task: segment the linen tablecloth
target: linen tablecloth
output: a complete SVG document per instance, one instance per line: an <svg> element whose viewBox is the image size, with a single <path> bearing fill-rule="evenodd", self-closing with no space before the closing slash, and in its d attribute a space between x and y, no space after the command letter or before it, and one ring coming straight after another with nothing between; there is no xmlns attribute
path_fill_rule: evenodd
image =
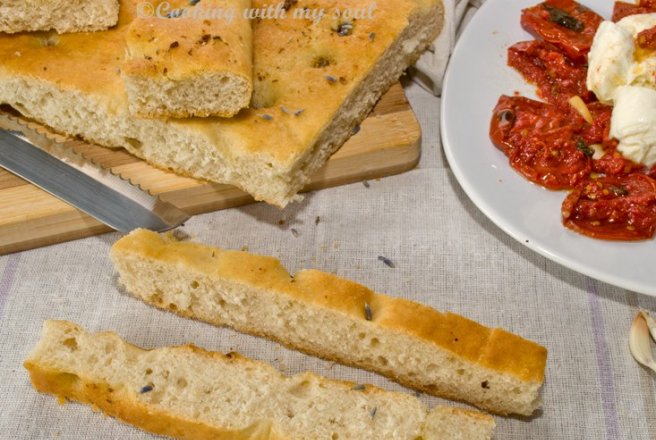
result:
<svg viewBox="0 0 656 440"><path fill-rule="evenodd" d="M438 309L458 313L489 326L499 326L545 345L549 351L543 410L532 419L497 418L496 439L656 439L656 386L653 376L634 362L628 350L627 336L630 324L639 307L656 312L656 299L603 284L550 261L519 244L493 225L464 195L442 155L439 128L439 99L416 84L408 84L406 90L423 128L423 153L419 168L401 175L312 193L285 211L259 204L193 217L183 230L195 240L216 246L239 249L246 245L253 252L277 256L292 272L302 268L316 268L355 280L382 292L422 302ZM32 388L22 362L37 341L44 319L70 319L92 331L114 330L130 342L147 348L190 342L211 350L236 351L253 358L268 361L288 375L309 370L334 378L374 384L393 390L410 391L373 373L338 365L285 349L276 343L185 319L155 309L120 292L107 252L120 235L115 233L0 257L0 439L149 439L155 437L93 412L86 405L70 404L61 407L53 397L39 394ZM461 405L421 394L425 404ZM377 259L382 255L395 262L392 269Z"/></svg>

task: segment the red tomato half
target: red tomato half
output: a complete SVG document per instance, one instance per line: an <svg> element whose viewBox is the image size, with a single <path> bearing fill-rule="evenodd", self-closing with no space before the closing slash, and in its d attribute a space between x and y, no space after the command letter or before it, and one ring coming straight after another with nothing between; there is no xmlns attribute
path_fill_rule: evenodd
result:
<svg viewBox="0 0 656 440"><path fill-rule="evenodd" d="M635 173L630 175L617 177L606 176L587 179L579 184L577 188L569 194L563 203L562 210L563 222L565 226L579 233L595 238L610 240L626 240L631 241L648 239L653 237L656 230L656 181L643 174Z"/></svg>
<svg viewBox="0 0 656 440"><path fill-rule="evenodd" d="M490 129L490 136L495 145L507 155L511 166L528 179L544 187L555 190L572 188L589 175L591 168L591 159L581 147L580 134L585 126L583 119L554 105L517 96L513 97L502 96L494 109Z"/></svg>
<svg viewBox="0 0 656 440"><path fill-rule="evenodd" d="M567 57L555 46L547 42L535 41L520 42L510 47L508 51L508 64L520 72L527 82L537 85L539 96L549 102L555 104L568 105L567 100L574 95L578 95L586 102L590 102L596 99L593 93L586 88L587 70L585 66L573 62Z"/></svg>
<svg viewBox="0 0 656 440"><path fill-rule="evenodd" d="M559 47L569 58L576 62L583 64L587 64L587 56L597 29L603 18L588 8L572 0L548 0L537 5L522 11L521 23L524 28L536 36Z"/></svg>
<svg viewBox="0 0 656 440"><path fill-rule="evenodd" d="M593 172L614 176L618 176L627 175L633 172L640 171L642 172L645 168L643 165L635 163L623 157L616 149L617 145L617 141L614 140L604 144L605 148L605 155L598 160L593 161Z"/></svg>
<svg viewBox="0 0 656 440"><path fill-rule="evenodd" d="M638 34L636 41L637 44L640 48L650 50L656 50L656 27L652 27L643 31Z"/></svg>
<svg viewBox="0 0 656 440"><path fill-rule="evenodd" d="M612 22L616 22L627 16L639 14L649 13L656 12L656 2L652 1L641 1L640 4L630 3L619 1L615 2L614 7L612 18Z"/></svg>
<svg viewBox="0 0 656 440"><path fill-rule="evenodd" d="M612 106L607 105L597 102L587 103L587 106L592 116L593 120L593 124L586 124L581 133L581 137L584 141L586 145L595 144L605 144L611 142L610 133L610 124L612 113Z"/></svg>

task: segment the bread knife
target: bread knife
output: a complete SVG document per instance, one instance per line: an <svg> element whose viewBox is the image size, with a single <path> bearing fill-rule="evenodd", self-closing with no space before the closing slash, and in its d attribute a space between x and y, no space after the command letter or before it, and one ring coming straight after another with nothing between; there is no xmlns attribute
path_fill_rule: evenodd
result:
<svg viewBox="0 0 656 440"><path fill-rule="evenodd" d="M139 227L161 232L172 229L184 223L190 216L177 207L154 196L108 169L103 168L75 151L25 125L12 117L3 117L2 127L9 130L0 130L0 166L75 207L114 229L125 234Z"/></svg>

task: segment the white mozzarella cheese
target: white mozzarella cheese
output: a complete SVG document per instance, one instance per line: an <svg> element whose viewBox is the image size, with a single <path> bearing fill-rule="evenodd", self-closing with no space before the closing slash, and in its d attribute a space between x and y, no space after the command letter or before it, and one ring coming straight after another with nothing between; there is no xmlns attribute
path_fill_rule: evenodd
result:
<svg viewBox="0 0 656 440"><path fill-rule="evenodd" d="M612 115L610 135L619 140L618 150L626 158L638 163L642 163L648 166L656 165L656 90L647 87L635 86L622 86L617 89L615 96L615 104Z"/></svg>
<svg viewBox="0 0 656 440"><path fill-rule="evenodd" d="M587 86L589 90L595 93L599 101L608 104L613 102L615 92L618 87L627 84L629 73L633 64L634 41L631 33L614 23L609 21L602 22L595 35L591 49L588 56L588 65Z"/></svg>
<svg viewBox="0 0 656 440"><path fill-rule="evenodd" d="M643 31L651 28L656 26L656 13L650 13L648 14L643 14L631 15L624 18L617 22L617 25L629 32L634 39L638 34Z"/></svg>
<svg viewBox="0 0 656 440"><path fill-rule="evenodd" d="M656 78L654 74L656 71L656 58L651 55L641 60L636 59L634 55L635 49L631 53L633 57L632 65L629 70L626 83L634 85L639 85L656 88ZM618 22L617 25L629 32L634 40L634 42L640 32L652 28L656 25L656 12L649 14L639 14L626 17Z"/></svg>

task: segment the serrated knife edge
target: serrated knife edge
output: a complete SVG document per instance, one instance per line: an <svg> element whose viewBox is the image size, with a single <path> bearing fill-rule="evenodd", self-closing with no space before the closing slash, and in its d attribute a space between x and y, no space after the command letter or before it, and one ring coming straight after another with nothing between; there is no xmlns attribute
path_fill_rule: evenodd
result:
<svg viewBox="0 0 656 440"><path fill-rule="evenodd" d="M22 134L21 138L7 131L0 131L0 165L57 197L71 204L109 226L122 232L127 232L138 227L142 227L160 231L171 229L183 223L190 217L185 212L156 196L117 173L91 160L82 153L64 145L61 141L65 139L58 136L54 139L12 116L2 115L0 119L0 128ZM87 187L69 188L57 181L75 181L75 177ZM48 168L43 168L43 175L39 175L28 168L41 166L48 162ZM90 197L96 195L96 200Z"/></svg>

